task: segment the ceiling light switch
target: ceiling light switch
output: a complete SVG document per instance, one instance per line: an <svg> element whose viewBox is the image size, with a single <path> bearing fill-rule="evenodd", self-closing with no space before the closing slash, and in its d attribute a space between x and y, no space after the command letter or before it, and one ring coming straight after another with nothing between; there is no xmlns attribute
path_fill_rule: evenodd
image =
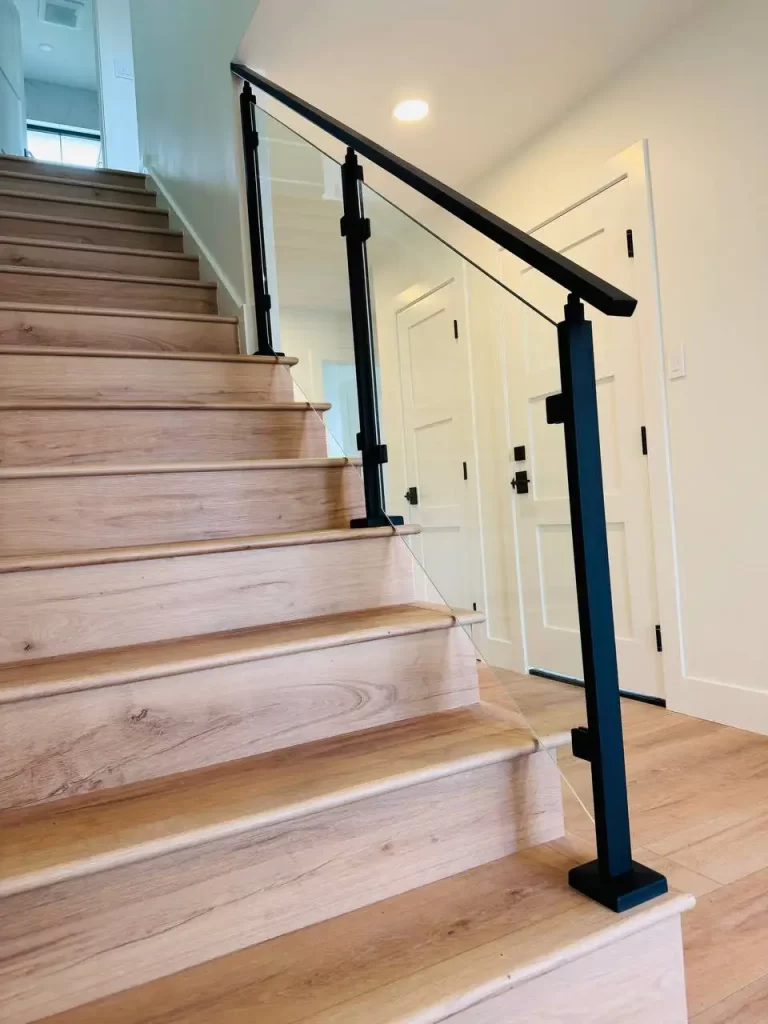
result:
<svg viewBox="0 0 768 1024"><path fill-rule="evenodd" d="M686 376L686 360L684 344L681 342L671 351L668 357L668 375L670 379L678 379Z"/></svg>

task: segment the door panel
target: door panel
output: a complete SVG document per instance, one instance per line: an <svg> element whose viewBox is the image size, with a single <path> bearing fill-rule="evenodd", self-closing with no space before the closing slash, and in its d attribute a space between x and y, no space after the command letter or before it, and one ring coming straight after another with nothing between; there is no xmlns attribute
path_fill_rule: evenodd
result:
<svg viewBox="0 0 768 1024"><path fill-rule="evenodd" d="M529 493L514 498L520 553L521 586L529 667L581 679L582 673L563 430L546 422L545 398L560 391L556 329L519 303L506 322L508 369L509 415L512 445L528 444L528 470L532 483ZM621 687L650 696L660 694L661 682L655 639L657 608L647 462L641 443L644 408L639 339L632 319L609 318L587 306L587 318L593 321L597 390L611 576ZM628 182L624 179L548 223L537 235L541 240L631 293L633 263L626 250ZM565 291L513 258L504 256L505 281L555 321L562 321Z"/></svg>

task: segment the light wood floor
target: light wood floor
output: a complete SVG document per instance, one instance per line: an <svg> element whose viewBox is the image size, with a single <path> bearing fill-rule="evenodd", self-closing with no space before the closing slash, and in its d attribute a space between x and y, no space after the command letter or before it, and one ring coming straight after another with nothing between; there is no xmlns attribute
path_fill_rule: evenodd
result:
<svg viewBox="0 0 768 1024"><path fill-rule="evenodd" d="M684 917L689 1009L692 1024L765 1024L768 1019L768 738L674 713L634 701L625 701L623 710L635 859L665 872L673 888L695 894L697 906ZM484 697L512 697L537 731L563 730L585 722L583 691L565 684L495 670L499 683L484 677ZM592 825L575 797L565 788L567 845L591 854ZM586 804L590 804L589 766L561 750L560 763L566 777Z"/></svg>

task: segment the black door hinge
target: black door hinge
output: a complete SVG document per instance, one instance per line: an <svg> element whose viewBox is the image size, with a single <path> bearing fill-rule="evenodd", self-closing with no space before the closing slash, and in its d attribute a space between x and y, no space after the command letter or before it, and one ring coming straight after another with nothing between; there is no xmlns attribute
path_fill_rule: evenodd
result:
<svg viewBox="0 0 768 1024"><path fill-rule="evenodd" d="M646 426L642 425L641 428L641 436L642 454L647 456L648 452L647 433Z"/></svg>
<svg viewBox="0 0 768 1024"><path fill-rule="evenodd" d="M468 482L468 466L466 461L464 461L463 464L463 479Z"/></svg>
<svg viewBox="0 0 768 1024"><path fill-rule="evenodd" d="M454 319L453 323L454 337L457 341L459 337L459 331L458 320Z"/></svg>
<svg viewBox="0 0 768 1024"><path fill-rule="evenodd" d="M635 256L634 241L633 230L629 228L626 232L627 249L628 257L633 259Z"/></svg>
<svg viewBox="0 0 768 1024"><path fill-rule="evenodd" d="M656 644L656 649L660 654L663 650L662 629L660 624L656 624L655 628Z"/></svg>
<svg viewBox="0 0 768 1024"><path fill-rule="evenodd" d="M472 610L476 612L478 607L477 604L477 602L473 602L472 607L474 609Z"/></svg>

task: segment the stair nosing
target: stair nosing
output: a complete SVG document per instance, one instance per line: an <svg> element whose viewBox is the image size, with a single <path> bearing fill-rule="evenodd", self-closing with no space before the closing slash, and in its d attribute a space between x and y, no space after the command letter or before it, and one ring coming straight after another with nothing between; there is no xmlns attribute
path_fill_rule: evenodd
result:
<svg viewBox="0 0 768 1024"><path fill-rule="evenodd" d="M68 466L41 466L0 468L0 480L12 480L116 476L257 471L287 471L320 468L333 468L360 467L362 463L360 457L273 459L202 462L115 464L87 464Z"/></svg>
<svg viewBox="0 0 768 1024"><path fill-rule="evenodd" d="M69 306L40 303L25 303L2 300L0 304L0 312L31 312L64 315L105 316L140 319L155 319L212 323L239 324L238 318L205 313L182 313L158 310L142 310L84 306Z"/></svg>
<svg viewBox="0 0 768 1024"><path fill-rule="evenodd" d="M168 218L168 211L151 207L145 207L129 204L102 202L98 200L73 198L60 196L53 196L31 192L24 192L12 190L5 190L0 187L0 201L5 198L22 198L26 200L37 202L60 203L71 205L83 205L94 208L118 210L122 212L139 212L153 217ZM0 213L12 214L13 211L3 210L0 205Z"/></svg>
<svg viewBox="0 0 768 1024"><path fill-rule="evenodd" d="M217 402L195 403L180 401L173 402L153 401L77 400L18 400L0 401L0 411L29 411L48 410L71 411L81 410L96 411L112 411L171 410L196 412L217 411L243 411L289 413L327 412L331 407L329 403L289 402Z"/></svg>
<svg viewBox="0 0 768 1024"><path fill-rule="evenodd" d="M196 848L205 844L345 806L435 780L534 754L542 748L532 735L496 724L496 733L486 718L478 715L478 722L489 725L489 745L487 749L459 754L446 751L427 766L400 768L387 775L346 784L340 783L320 793L287 798L280 804L218 820L154 838L138 839L118 849L106 850L54 865L0 878L0 899L152 859L159 856ZM181 777L190 778L214 771L225 772L227 765L181 773ZM255 762L282 755L285 751L272 751L244 760L254 762L254 771L260 770ZM393 731L408 724L401 722L365 732ZM457 712L448 711L425 717L458 717ZM246 765L242 762L229 762L233 771L243 771ZM150 783L154 792L162 791L162 782ZM472 708L460 709L469 720ZM54 819L57 811L48 806L48 812ZM119 803L121 789L112 792ZM123 789L123 798L132 787ZM145 784L136 785L137 791Z"/></svg>
<svg viewBox="0 0 768 1024"><path fill-rule="evenodd" d="M300 361L296 357L238 354L182 352L158 352L118 349L88 349L61 347L0 346L0 355L49 356L56 356L96 358L171 360L210 362L239 362L248 365L276 365L295 366Z"/></svg>
<svg viewBox="0 0 768 1024"><path fill-rule="evenodd" d="M12 154L0 154L0 160L11 160L25 166L32 166L61 167L74 170L84 170L83 168L79 168L75 165L63 164L51 164L46 161L40 161ZM138 172L119 169L107 168L93 168L93 173L107 173L136 179L137 178L147 180L148 174L145 172ZM59 179L57 175L50 175L55 180Z"/></svg>
<svg viewBox="0 0 768 1024"><path fill-rule="evenodd" d="M0 208L0 219L4 217L21 218L38 222L52 222L57 224L85 228L93 228L142 233L148 233L179 238L183 238L183 232L169 228L159 228L147 226L125 224L118 222L107 222L55 216L42 214L32 214L24 212L4 210ZM162 250L157 250L159 254L166 255Z"/></svg>
<svg viewBox="0 0 768 1024"><path fill-rule="evenodd" d="M92 271L70 270L59 268L49 268L17 266L12 264L0 263L0 275L9 274L19 274L29 277L41 277L45 276L61 279L91 280L105 282L167 286L215 291L219 287L215 283L189 279L157 277L150 275L134 275Z"/></svg>
<svg viewBox="0 0 768 1024"><path fill-rule="evenodd" d="M192 262L199 262L199 257L185 253L165 252L161 250L147 250L116 246L102 246L86 243L68 242L57 239L26 238L17 236L6 236L0 235L0 245L6 244L26 245L41 248L50 248L134 256L178 260Z"/></svg>
<svg viewBox="0 0 768 1024"><path fill-rule="evenodd" d="M319 651L387 639L452 629L482 623L483 617L480 613L419 604L415 602L410 605L394 606L381 612L391 611L393 617L387 624L343 627L341 623L336 631L311 638L282 641L271 645L257 642L256 635L265 634L276 627L260 627L210 635L209 639L234 642L236 633L242 636L254 635L251 645L219 652L215 654L178 656L163 663L151 663L149 659L158 648L183 647L184 643L198 638L180 638L146 645L148 660L144 667L104 670L87 675L64 671L56 681L0 684L0 707L68 694L104 689L150 680L192 674L222 667L266 661L314 651ZM407 620L398 624L396 614L415 607L434 613L430 621L413 622ZM28 668L32 673L46 662L16 662L0 666L0 679L4 670ZM138 649L140 645L127 648L89 652L94 661L106 654ZM49 660L59 663L65 671L68 662L84 659L86 655L76 655ZM285 626L306 627L310 619ZM340 620L349 617L337 615L332 617ZM567 741L569 734L564 734L563 742Z"/></svg>
<svg viewBox="0 0 768 1024"><path fill-rule="evenodd" d="M42 571L139 561L149 561L283 547L332 543L341 543L417 535L422 531L418 525L380 527L365 529L346 529L307 531L284 534L270 534L196 541L180 541L160 544L66 552L50 555L8 556L0 557L0 575L13 573Z"/></svg>
<svg viewBox="0 0 768 1024"><path fill-rule="evenodd" d="M157 197L157 192L152 190L90 181L83 179L76 179L47 175L38 175L0 168L0 183L7 178L18 180L30 181L42 184L62 184L68 186L116 191L122 194L133 195L147 195L151 197Z"/></svg>

